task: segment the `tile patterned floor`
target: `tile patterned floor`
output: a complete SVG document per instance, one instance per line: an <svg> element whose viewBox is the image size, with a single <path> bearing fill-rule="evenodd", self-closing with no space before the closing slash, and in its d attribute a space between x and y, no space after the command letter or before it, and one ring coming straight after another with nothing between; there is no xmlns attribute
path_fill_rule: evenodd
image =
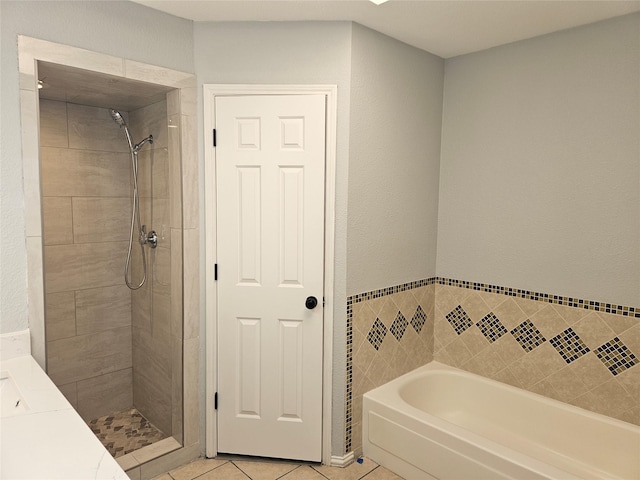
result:
<svg viewBox="0 0 640 480"><path fill-rule="evenodd" d="M167 437L158 429L156 429L135 407L127 410L98 418L90 421L89 426L100 441L114 458L121 456L165 438Z"/></svg>
<svg viewBox="0 0 640 480"><path fill-rule="evenodd" d="M319 465L300 464L293 462L240 458L230 458L199 459L170 471L153 479L156 480L299 480L404 480L404 479L365 457L362 463L355 462L344 468Z"/></svg>

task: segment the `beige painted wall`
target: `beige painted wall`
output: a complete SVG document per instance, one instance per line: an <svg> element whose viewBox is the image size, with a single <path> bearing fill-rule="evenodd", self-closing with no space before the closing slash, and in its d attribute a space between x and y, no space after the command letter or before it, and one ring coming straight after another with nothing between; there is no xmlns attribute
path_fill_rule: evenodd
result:
<svg viewBox="0 0 640 480"><path fill-rule="evenodd" d="M640 13L455 58L446 61L438 233L437 276L634 306L640 305L640 25Z"/></svg>

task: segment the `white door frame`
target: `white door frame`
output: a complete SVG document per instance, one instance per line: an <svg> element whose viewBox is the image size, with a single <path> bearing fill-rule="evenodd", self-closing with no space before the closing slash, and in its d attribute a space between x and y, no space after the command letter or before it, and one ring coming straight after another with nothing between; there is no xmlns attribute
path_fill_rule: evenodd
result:
<svg viewBox="0 0 640 480"><path fill-rule="evenodd" d="M331 414L333 353L334 259L336 151L337 117L337 85L249 85L203 84L204 119L205 201L205 348L206 355L205 366L205 429L206 457L213 457L217 456L217 412L214 407L214 396L217 384L217 291L214 276L214 269L217 262L216 251L217 220L216 215L217 194L216 189L216 152L213 146L213 130L215 126L215 96L284 95L307 95L314 94L325 95L327 100L326 119L325 223L324 256L324 296L323 359L322 460L323 464L331 464Z"/></svg>

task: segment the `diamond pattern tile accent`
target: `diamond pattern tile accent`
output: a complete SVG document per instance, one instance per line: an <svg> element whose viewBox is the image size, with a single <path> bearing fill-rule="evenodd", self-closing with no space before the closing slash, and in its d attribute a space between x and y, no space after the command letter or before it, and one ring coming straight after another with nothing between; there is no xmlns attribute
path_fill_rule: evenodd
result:
<svg viewBox="0 0 640 480"><path fill-rule="evenodd" d="M457 334L459 335L467 329L473 325L473 323L467 314L462 307L459 305L446 316L447 321L451 324Z"/></svg>
<svg viewBox="0 0 640 480"><path fill-rule="evenodd" d="M638 359L618 337L615 337L614 339L597 348L595 352L597 356L613 375L617 375L640 362Z"/></svg>
<svg viewBox="0 0 640 480"><path fill-rule="evenodd" d="M387 328L382 321L381 322L377 317L369 332L367 338L370 344L378 351L387 333Z"/></svg>
<svg viewBox="0 0 640 480"><path fill-rule="evenodd" d="M492 343L494 342L503 335L507 333L507 330L493 312L490 312L478 322L477 321L476 325L480 330L483 335Z"/></svg>
<svg viewBox="0 0 640 480"><path fill-rule="evenodd" d="M404 316L400 311L399 311L396 317L389 330L393 334L395 338L399 341L401 340L409 324L408 320Z"/></svg>
<svg viewBox="0 0 640 480"><path fill-rule="evenodd" d="M550 340L551 345L555 348L568 365L569 364L591 350L589 349L571 327L557 335Z"/></svg>
<svg viewBox="0 0 640 480"><path fill-rule="evenodd" d="M529 319L527 319L512 330L510 332L523 349L528 352L531 351L546 341L545 337L542 334Z"/></svg>
<svg viewBox="0 0 640 480"><path fill-rule="evenodd" d="M413 316L411 321L411 325L419 335L420 333L425 323L426 323L427 317L420 305L419 305L416 310Z"/></svg>

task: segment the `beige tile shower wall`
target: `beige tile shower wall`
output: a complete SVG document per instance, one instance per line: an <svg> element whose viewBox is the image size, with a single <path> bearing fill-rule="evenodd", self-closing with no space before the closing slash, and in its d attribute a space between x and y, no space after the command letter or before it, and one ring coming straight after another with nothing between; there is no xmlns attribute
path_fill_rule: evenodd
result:
<svg viewBox="0 0 640 480"><path fill-rule="evenodd" d="M172 333L172 302L182 303L179 294L172 296L172 268L180 272L181 264L172 265L172 255L179 255L179 251L171 248L171 226L169 206L173 200L170 194L170 166L167 104L166 100L129 112L129 122L134 140L139 141L151 134L154 138L153 144L146 144L139 153L139 169L138 186L140 194L142 224L146 224L147 232L155 230L158 236L158 245L156 249L148 249L147 282L142 288L132 293L133 343L133 397L136 408L152 423L166 434L180 438L181 432L172 428L182 423L173 421L173 414L179 414L173 403L181 401L172 394L173 378L182 369L181 356L171 354L176 343L181 344L181 338L176 342ZM142 274L140 252L138 247L134 253L136 278L140 279Z"/></svg>
<svg viewBox="0 0 640 480"><path fill-rule="evenodd" d="M351 449L357 457L362 453L361 423L362 411L362 397L364 393L433 360L434 285L428 285L359 302L352 305L352 364Z"/></svg>
<svg viewBox="0 0 640 480"><path fill-rule="evenodd" d="M635 424L640 424L640 364L633 365L633 356L640 357L640 323L637 318L568 306L445 285L437 285L435 313L435 360L574 405ZM621 366L608 368L600 357L606 345L618 356Z"/></svg>
<svg viewBox="0 0 640 480"><path fill-rule="evenodd" d="M129 161L123 134L112 121L109 110L40 99L40 131L44 249L45 312L48 374L86 420L132 406L131 294L121 280L128 233L126 216L130 208Z"/></svg>

